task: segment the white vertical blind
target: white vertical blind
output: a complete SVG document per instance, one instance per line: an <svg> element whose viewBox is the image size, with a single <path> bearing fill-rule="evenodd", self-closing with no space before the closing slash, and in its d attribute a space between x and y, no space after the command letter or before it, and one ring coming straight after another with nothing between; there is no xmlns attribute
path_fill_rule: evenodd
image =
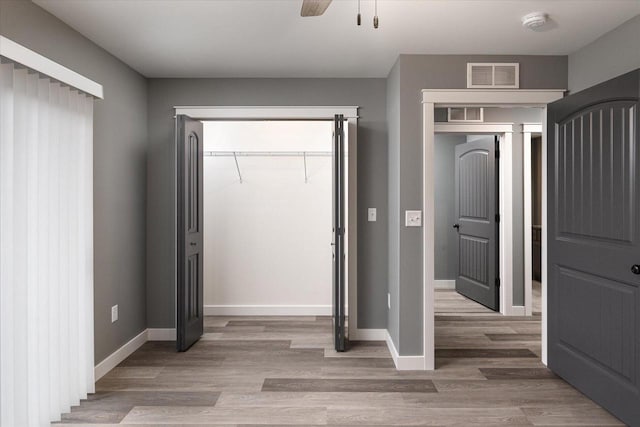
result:
<svg viewBox="0 0 640 427"><path fill-rule="evenodd" d="M47 426L94 390L93 289L93 152L93 98L26 68L9 63L0 63L0 426Z"/></svg>

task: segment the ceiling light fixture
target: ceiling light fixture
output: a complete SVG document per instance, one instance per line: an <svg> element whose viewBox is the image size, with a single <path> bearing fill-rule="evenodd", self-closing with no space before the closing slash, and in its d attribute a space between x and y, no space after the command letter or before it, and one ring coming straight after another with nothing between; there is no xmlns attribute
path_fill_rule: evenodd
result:
<svg viewBox="0 0 640 427"><path fill-rule="evenodd" d="M360 26L361 26L361 11L360 13L361 0L357 0L358 8L357 21L357 25Z"/></svg>
<svg viewBox="0 0 640 427"><path fill-rule="evenodd" d="M522 17L521 21L523 26L531 30L535 30L542 26L546 24L548 17L547 13L541 12L534 12L526 15Z"/></svg>

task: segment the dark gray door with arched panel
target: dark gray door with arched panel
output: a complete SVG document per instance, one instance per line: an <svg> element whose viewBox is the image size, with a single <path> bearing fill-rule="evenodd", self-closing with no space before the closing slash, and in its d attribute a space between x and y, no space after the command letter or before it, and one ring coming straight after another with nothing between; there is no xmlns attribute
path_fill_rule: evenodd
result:
<svg viewBox="0 0 640 427"><path fill-rule="evenodd" d="M458 231L458 264L455 288L457 292L494 310L499 310L498 264L497 251L498 247L497 222L497 172L496 152L497 138L490 136L455 146L455 222L453 226Z"/></svg>
<svg viewBox="0 0 640 427"><path fill-rule="evenodd" d="M553 371L629 425L640 426L640 152L638 123L639 119L640 69L552 103L548 109L548 189L548 363Z"/></svg>
<svg viewBox="0 0 640 427"><path fill-rule="evenodd" d="M195 343L202 336L204 328L203 275L203 123L183 115L178 115L176 120L177 154L177 343L177 351L185 351Z"/></svg>

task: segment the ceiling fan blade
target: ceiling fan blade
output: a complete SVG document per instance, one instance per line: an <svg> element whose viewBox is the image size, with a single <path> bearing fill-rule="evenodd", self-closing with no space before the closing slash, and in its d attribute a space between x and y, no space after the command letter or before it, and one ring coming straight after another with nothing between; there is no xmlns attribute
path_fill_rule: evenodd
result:
<svg viewBox="0 0 640 427"><path fill-rule="evenodd" d="M315 16L319 16L323 14L326 10L330 4L332 0L303 0L301 11L301 16L304 17Z"/></svg>

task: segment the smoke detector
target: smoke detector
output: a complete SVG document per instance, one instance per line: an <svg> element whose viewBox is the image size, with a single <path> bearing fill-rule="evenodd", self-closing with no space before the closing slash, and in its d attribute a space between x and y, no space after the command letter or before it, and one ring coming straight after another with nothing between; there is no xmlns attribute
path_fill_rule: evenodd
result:
<svg viewBox="0 0 640 427"><path fill-rule="evenodd" d="M537 29L542 26L547 22L548 16L545 12L534 12L526 15L522 17L522 25L526 28L533 30Z"/></svg>

